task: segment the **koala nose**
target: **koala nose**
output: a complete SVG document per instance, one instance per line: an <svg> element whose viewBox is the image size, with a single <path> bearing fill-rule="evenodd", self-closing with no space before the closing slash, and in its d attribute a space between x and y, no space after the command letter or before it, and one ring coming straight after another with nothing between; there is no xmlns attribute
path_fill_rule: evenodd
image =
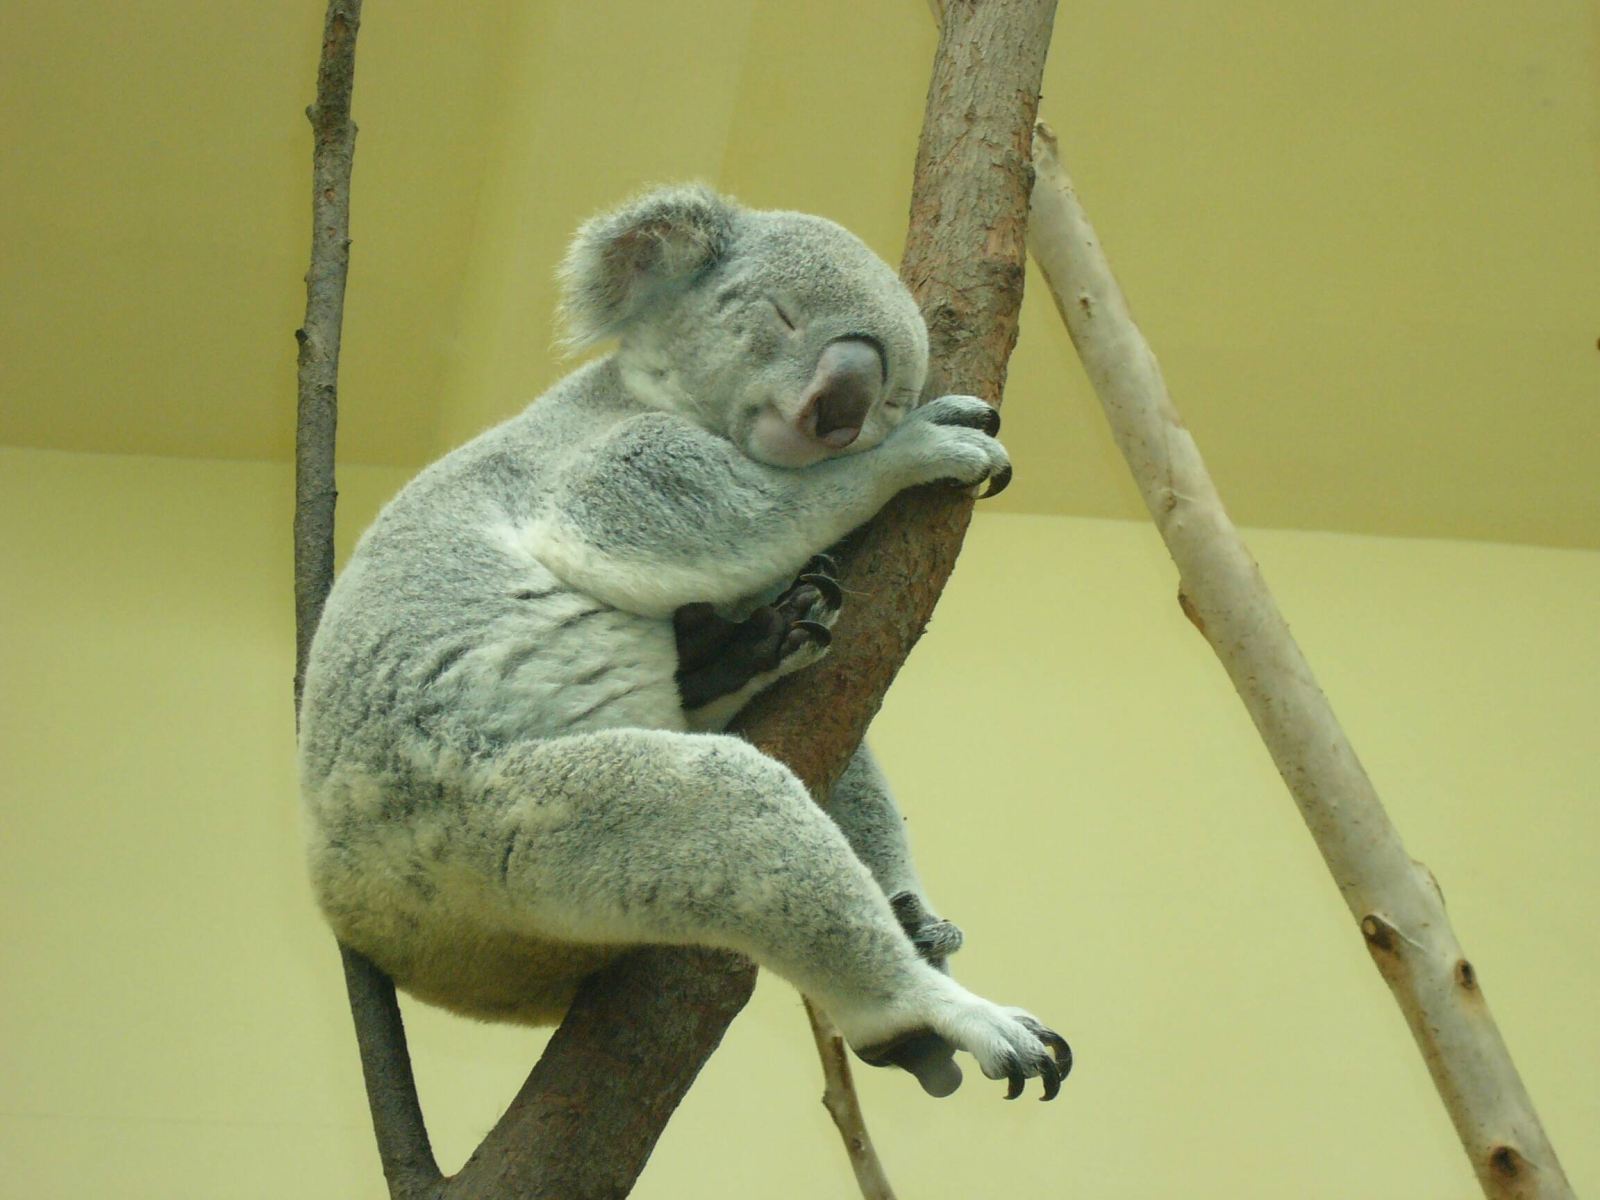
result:
<svg viewBox="0 0 1600 1200"><path fill-rule="evenodd" d="M815 437L834 449L846 447L856 440L864 422L880 393L884 370L883 361L877 348L865 340L851 338L832 342L824 350L803 401L801 423Z"/></svg>

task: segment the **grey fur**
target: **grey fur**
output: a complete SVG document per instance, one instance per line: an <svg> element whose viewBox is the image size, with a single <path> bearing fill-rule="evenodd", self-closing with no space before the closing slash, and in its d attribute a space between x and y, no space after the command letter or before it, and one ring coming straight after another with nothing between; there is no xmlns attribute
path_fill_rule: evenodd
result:
<svg viewBox="0 0 1600 1200"><path fill-rule="evenodd" d="M906 487L939 480L969 487L1010 473L987 406L967 396L916 406L926 370L927 337L915 305L890 269L844 229L814 216L747 210L700 187L658 190L582 227L565 265L568 322L576 341L620 334L619 350L570 374L527 410L422 471L380 514L333 588L312 648L302 712L301 763L313 886L333 929L419 997L480 1018L546 1023L559 1017L580 979L628 946L646 943L704 944L744 950L824 1005L855 1048L885 1047L924 1030L976 1055L988 1076L1052 1075L1051 1054L1026 1015L982 1000L918 957L885 894L919 890L888 789L867 757L856 759L824 816L789 770L739 739L694 730L678 699L672 611L702 600L736 615L787 586L801 567ZM696 721L720 729L733 705Z"/></svg>

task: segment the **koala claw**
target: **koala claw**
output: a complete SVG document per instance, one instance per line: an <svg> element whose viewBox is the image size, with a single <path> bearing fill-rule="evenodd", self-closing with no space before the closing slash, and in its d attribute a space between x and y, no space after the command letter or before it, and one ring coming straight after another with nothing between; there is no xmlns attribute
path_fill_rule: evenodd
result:
<svg viewBox="0 0 1600 1200"><path fill-rule="evenodd" d="M987 402L976 397L957 395L950 395L933 400L925 409L926 419L935 424L960 426L979 430L991 437L997 436L1001 426L1001 419L999 411Z"/></svg>
<svg viewBox="0 0 1600 1200"><path fill-rule="evenodd" d="M825 553L819 553L811 558L802 571L802 576L813 574L825 576L832 579L839 574L839 568L837 562L829 555Z"/></svg>
<svg viewBox="0 0 1600 1200"><path fill-rule="evenodd" d="M826 650L831 644L832 633L828 626L816 621L803 619L795 622L784 644L782 657L787 658L805 647L808 643L813 645L819 650Z"/></svg>
<svg viewBox="0 0 1600 1200"><path fill-rule="evenodd" d="M741 622L721 618L711 604L699 603L682 606L673 616L679 662L677 677L680 697L685 709L703 711L707 706L751 688L758 689L775 679L819 660L831 646L831 628L843 604L843 591L830 574L838 569L829 557L818 555L807 564L807 571L771 604L757 608Z"/></svg>
<svg viewBox="0 0 1600 1200"><path fill-rule="evenodd" d="M978 499L985 499L996 495L1005 489L1009 484L1012 478L1012 468L1008 464L990 478L986 489L979 495Z"/></svg>
<svg viewBox="0 0 1600 1200"><path fill-rule="evenodd" d="M798 576L797 583L803 585L809 585L817 590L828 607L836 610L843 605L843 593L837 581L827 574L808 572Z"/></svg>
<svg viewBox="0 0 1600 1200"><path fill-rule="evenodd" d="M1035 1064L1043 1085L1042 1101L1053 1100L1059 1093L1061 1083L1071 1071L1073 1062L1070 1046L1061 1036L1030 1017L1020 1014L1017 1019L1044 1044L1050 1054ZM1007 1100L1014 1100L1022 1094L1029 1073L1019 1060L1013 1059L1005 1073L1008 1080Z"/></svg>

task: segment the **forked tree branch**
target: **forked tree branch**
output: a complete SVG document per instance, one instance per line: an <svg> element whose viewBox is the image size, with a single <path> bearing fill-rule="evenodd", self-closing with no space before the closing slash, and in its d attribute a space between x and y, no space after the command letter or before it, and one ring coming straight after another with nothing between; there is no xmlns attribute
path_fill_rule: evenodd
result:
<svg viewBox="0 0 1600 1200"><path fill-rule="evenodd" d="M1490 1013L1477 975L1450 928L1439 887L1425 866L1411 859L1295 641L1250 553L1225 511L1196 445L1170 400L1155 356L1137 327L1058 157L1054 135L1042 124L1034 141L1036 177L1029 241L1116 438L1180 574L1179 603L1219 657L1251 715L1415 1037L1486 1196L1494 1200L1559 1200L1573 1194Z"/></svg>
<svg viewBox="0 0 1600 1200"><path fill-rule="evenodd" d="M510 1109L457 1176L441 1180L422 1126L391 985L356 956L348 974L380 1150L394 1197L548 1197L575 1200L626 1195L676 1105L748 996L755 970L738 956L713 951L650 949L630 956L588 981ZM1020 308L1030 170L1029 147L1056 0L956 0L940 35L914 180L910 232L901 272L928 318L933 356L930 390L960 389L999 402ZM927 622L970 520L971 500L928 489L903 495L867 528L842 566L845 586L878 602L846 606L829 660L763 697L741 721L743 734L793 767L815 796L826 797L878 708L887 686ZM332 447L339 304L322 298L343 288L350 156L354 142L348 104L358 1L331 0L313 124L317 132L316 220L307 325L302 332L301 408L325 411L325 420L300 422L302 477L296 528L300 668L331 577ZM307 374L307 346L315 352L317 372Z"/></svg>

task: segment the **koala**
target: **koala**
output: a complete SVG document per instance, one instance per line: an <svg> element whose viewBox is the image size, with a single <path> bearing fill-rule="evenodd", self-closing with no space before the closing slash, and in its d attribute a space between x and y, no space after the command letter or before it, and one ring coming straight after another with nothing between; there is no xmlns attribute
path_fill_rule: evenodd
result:
<svg viewBox="0 0 1600 1200"><path fill-rule="evenodd" d="M848 231L818 216L748 209L699 185L655 190L580 227L563 266L564 313L574 347L616 337L617 349L573 371L524 411L426 468L377 516L332 589L310 652L301 714L300 767L313 891L333 931L418 998L479 1019L548 1024L560 1019L582 979L633 946L688 943L737 950L785 978L824 1009L865 1062L905 1066L935 1096L960 1084L954 1052L966 1051L1015 1098L1034 1077L1052 1099L1071 1060L1065 1041L1027 1012L985 1000L954 981L943 962L960 937L926 905L885 780L863 748L822 810L788 768L721 729L760 687L821 657L841 598L822 553L905 488L932 483L999 490L1011 475L993 408L971 396L921 400L929 350L920 312L892 270Z"/></svg>

